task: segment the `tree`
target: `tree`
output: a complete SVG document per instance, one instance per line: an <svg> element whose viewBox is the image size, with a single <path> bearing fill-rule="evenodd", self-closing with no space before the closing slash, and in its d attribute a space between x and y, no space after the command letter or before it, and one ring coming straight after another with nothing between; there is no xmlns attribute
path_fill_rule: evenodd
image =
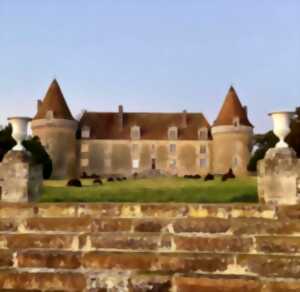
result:
<svg viewBox="0 0 300 292"><path fill-rule="evenodd" d="M248 170L251 171L256 171L257 169L257 162L262 159L263 159L268 149L269 149L275 146L278 141L278 138L274 135L273 131L270 131L264 134L259 134L254 136L254 146L253 148L255 149L248 164Z"/></svg>
<svg viewBox="0 0 300 292"><path fill-rule="evenodd" d="M38 137L35 136L23 142L24 147L31 153L34 161L38 164L43 164L43 177L46 179L50 177L52 172L52 162L48 154L41 143ZM7 125L4 129L0 131L0 161L2 161L4 155L16 145L15 141L12 137L12 129L11 125Z"/></svg>
<svg viewBox="0 0 300 292"><path fill-rule="evenodd" d="M254 146L255 150L249 162L248 167L248 171L257 171L257 164L258 160L263 159L267 150L275 146L278 141L278 139L271 130L264 134L254 136ZM299 106L296 110L296 115L291 121L291 126L290 124L291 131L289 135L287 136L286 141L290 147L294 149L296 153L298 158L300 158L300 110Z"/></svg>

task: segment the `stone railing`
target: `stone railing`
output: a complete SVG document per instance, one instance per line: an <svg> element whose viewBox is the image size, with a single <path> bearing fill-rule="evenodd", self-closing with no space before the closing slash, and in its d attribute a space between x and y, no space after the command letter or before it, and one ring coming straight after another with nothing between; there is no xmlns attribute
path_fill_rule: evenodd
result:
<svg viewBox="0 0 300 292"><path fill-rule="evenodd" d="M300 205L288 206L275 206L243 204L218 205L180 204L25 204L1 203L0 208L0 291L53 291L142 292L188 292L192 291L211 292L239 292L243 291L276 292L290 292L300 291Z"/></svg>

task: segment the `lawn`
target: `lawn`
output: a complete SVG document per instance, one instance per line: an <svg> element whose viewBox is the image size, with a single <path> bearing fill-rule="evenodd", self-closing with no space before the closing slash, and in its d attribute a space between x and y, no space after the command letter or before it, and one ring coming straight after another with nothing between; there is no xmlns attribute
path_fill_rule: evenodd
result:
<svg viewBox="0 0 300 292"><path fill-rule="evenodd" d="M99 186L94 186L92 180L82 180L83 187L66 187L66 180L45 180L43 188L43 193L40 201L45 202L177 202L218 203L241 202L257 202L257 186L255 177L240 178L223 182L218 177L213 181L204 182L203 180L172 177L158 177L160 178L137 179L131 179L126 181L110 182L104 181L103 185Z"/></svg>

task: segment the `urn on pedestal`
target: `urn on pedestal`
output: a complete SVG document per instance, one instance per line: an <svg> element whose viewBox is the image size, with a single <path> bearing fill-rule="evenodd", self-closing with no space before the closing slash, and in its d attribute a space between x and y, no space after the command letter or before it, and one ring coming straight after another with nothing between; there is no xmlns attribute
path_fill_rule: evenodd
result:
<svg viewBox="0 0 300 292"><path fill-rule="evenodd" d="M0 165L0 200L8 202L23 202L34 201L39 197L43 178L42 173L42 165L38 165L33 161L31 153L26 150L22 144L22 143L27 137L28 122L32 119L24 117L13 117L7 119L12 126L12 137L16 140L16 144L13 149L6 153Z"/></svg>
<svg viewBox="0 0 300 292"><path fill-rule="evenodd" d="M260 202L271 204L295 204L299 203L300 185L300 164L295 151L291 148L288 145L284 140L290 132L290 123L294 113L288 111L272 112L270 115L273 121L273 132L279 139L279 141L274 148L268 150L263 160L258 162L258 193Z"/></svg>

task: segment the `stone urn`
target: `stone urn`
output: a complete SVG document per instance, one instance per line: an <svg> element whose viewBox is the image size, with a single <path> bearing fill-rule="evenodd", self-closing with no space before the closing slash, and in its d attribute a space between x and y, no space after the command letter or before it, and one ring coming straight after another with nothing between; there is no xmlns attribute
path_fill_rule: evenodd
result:
<svg viewBox="0 0 300 292"><path fill-rule="evenodd" d="M11 124L12 128L12 136L15 140L17 144L14 146L12 150L17 151L24 151L25 149L22 143L27 137L28 135L28 124L31 120L31 118L25 117L10 117L9 119L8 117L8 122Z"/></svg>
<svg viewBox="0 0 300 292"><path fill-rule="evenodd" d="M275 135L279 138L279 142L276 144L276 148L287 148L289 147L287 143L286 144L285 139L290 132L290 126L291 118L293 117L294 113L295 112L285 111L281 111L279 112L273 112L269 114L272 118L273 122L273 131Z"/></svg>

